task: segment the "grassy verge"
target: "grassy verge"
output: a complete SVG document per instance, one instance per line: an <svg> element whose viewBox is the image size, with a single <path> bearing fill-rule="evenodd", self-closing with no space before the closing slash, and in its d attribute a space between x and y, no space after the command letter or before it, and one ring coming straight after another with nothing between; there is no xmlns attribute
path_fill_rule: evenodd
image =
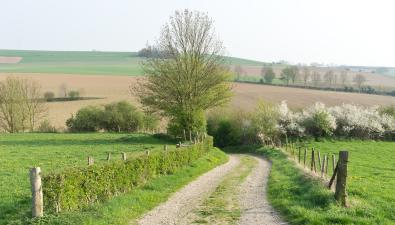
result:
<svg viewBox="0 0 395 225"><path fill-rule="evenodd" d="M189 166L171 175L163 176L156 178L145 185L121 196L116 197L108 202L93 205L84 209L84 210L66 213L55 216L48 216L40 220L33 221L34 224L128 224L131 220L132 222L148 211L167 199L171 194L178 190L183 186L214 167L227 161L227 156L221 151L215 148L212 151Z"/></svg>
<svg viewBox="0 0 395 225"><path fill-rule="evenodd" d="M44 174L75 166L87 166L87 156L92 156L96 164L106 163L107 152L112 152L112 160L121 160L121 152L126 152L129 158L133 155L141 154L148 150L154 151L163 149L163 144L171 144L168 148L174 148L176 146L165 140L157 139L150 135L140 134L95 133L73 134L61 133L57 134L1 134L0 141L0 224L25 224L31 214L31 196L29 176L29 168L40 166Z"/></svg>
<svg viewBox="0 0 395 225"><path fill-rule="evenodd" d="M216 189L203 203L199 208L195 214L193 219L195 224L236 224L239 219L241 215L241 212L239 203L241 190L240 189L240 185L250 173L257 163L252 157L246 156L242 156L240 165L235 168L231 173L229 173Z"/></svg>
<svg viewBox="0 0 395 225"><path fill-rule="evenodd" d="M274 208L281 212L285 219L292 224L394 224L395 218L395 190L392 188L395 184L394 166L395 154L392 153L395 146L395 142L353 141L346 141L330 142L316 142L310 143L323 153L328 153L337 152L346 148L350 153L348 184L348 190L350 206L349 208L340 207L334 200L333 193L321 184L321 182L312 178L296 168L294 163L287 159L285 155L278 150L261 148L247 147L244 151L253 151L266 156L273 162L271 174L270 174L268 191L269 199Z"/></svg>

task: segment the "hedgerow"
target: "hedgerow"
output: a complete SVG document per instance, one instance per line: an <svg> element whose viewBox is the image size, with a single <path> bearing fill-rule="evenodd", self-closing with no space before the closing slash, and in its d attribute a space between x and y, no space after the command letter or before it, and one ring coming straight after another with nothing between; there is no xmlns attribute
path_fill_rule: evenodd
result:
<svg viewBox="0 0 395 225"><path fill-rule="evenodd" d="M72 168L59 173L50 174L43 176L44 209L46 213L75 210L96 202L104 201L114 196L127 192L151 179L155 176L174 173L178 169L188 165L193 161L199 158L210 150L213 145L213 141L211 137L207 137L204 142L186 147L178 148L174 150L160 151L122 161L110 162L106 164Z"/></svg>

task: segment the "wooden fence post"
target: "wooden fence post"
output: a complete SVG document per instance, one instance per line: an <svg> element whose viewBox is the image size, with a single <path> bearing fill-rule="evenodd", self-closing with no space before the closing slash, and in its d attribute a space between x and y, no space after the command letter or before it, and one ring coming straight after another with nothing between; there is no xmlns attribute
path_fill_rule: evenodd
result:
<svg viewBox="0 0 395 225"><path fill-rule="evenodd" d="M315 167L315 160L314 162L315 157L314 152L314 148L312 148L311 163L311 170L312 172Z"/></svg>
<svg viewBox="0 0 395 225"><path fill-rule="evenodd" d="M164 151L167 151L168 149L167 145L164 145Z"/></svg>
<svg viewBox="0 0 395 225"><path fill-rule="evenodd" d="M304 169L306 166L306 160L307 150L307 146L304 151Z"/></svg>
<svg viewBox="0 0 395 225"><path fill-rule="evenodd" d="M186 141L186 132L184 128L183 133L185 143Z"/></svg>
<svg viewBox="0 0 395 225"><path fill-rule="evenodd" d="M149 156L150 155L150 151L148 150L146 150L146 156Z"/></svg>
<svg viewBox="0 0 395 225"><path fill-rule="evenodd" d="M94 160L93 157L89 156L88 157L88 166L90 166L94 164Z"/></svg>
<svg viewBox="0 0 395 225"><path fill-rule="evenodd" d="M339 154L338 169L337 174L336 185L335 194L335 198L342 206L347 207L347 197L346 188L347 172L348 152L349 151L340 151Z"/></svg>
<svg viewBox="0 0 395 225"><path fill-rule="evenodd" d="M318 167L320 171L322 166L321 162L321 158L320 151L316 151L318 152Z"/></svg>
<svg viewBox="0 0 395 225"><path fill-rule="evenodd" d="M108 152L107 157L107 161L110 161L111 159L111 152Z"/></svg>
<svg viewBox="0 0 395 225"><path fill-rule="evenodd" d="M192 142L192 134L191 130L189 130L189 134L190 142Z"/></svg>
<svg viewBox="0 0 395 225"><path fill-rule="evenodd" d="M126 161L127 159L126 153L124 152L121 153L122 156L122 160Z"/></svg>
<svg viewBox="0 0 395 225"><path fill-rule="evenodd" d="M333 174L335 172L336 162L335 156L333 153L332 157L332 161L333 169L332 167L333 170Z"/></svg>
<svg viewBox="0 0 395 225"><path fill-rule="evenodd" d="M325 155L324 154L321 168L321 177L324 177L325 169L326 163L325 165L326 159L327 156Z"/></svg>
<svg viewBox="0 0 395 225"><path fill-rule="evenodd" d="M300 165L301 159L301 148L299 145L298 152L298 162Z"/></svg>
<svg viewBox="0 0 395 225"><path fill-rule="evenodd" d="M327 177L328 174L329 160L329 154L326 154L326 164L325 173Z"/></svg>
<svg viewBox="0 0 395 225"><path fill-rule="evenodd" d="M42 186L41 175L41 171L40 167L35 167L30 170L30 177L32 196L32 216L33 218L38 217L42 217L43 215L43 197Z"/></svg>

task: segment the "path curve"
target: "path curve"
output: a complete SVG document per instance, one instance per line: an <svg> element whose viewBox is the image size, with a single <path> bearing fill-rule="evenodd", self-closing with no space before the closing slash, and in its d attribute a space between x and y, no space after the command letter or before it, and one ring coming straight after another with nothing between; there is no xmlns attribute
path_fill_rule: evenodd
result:
<svg viewBox="0 0 395 225"><path fill-rule="evenodd" d="M199 177L194 181L190 183L172 196L164 203L145 214L137 223L141 225L175 225L185 216L190 212L215 189L225 176L228 173L240 163L239 157L234 155L229 155L229 161L226 163L215 168Z"/></svg>
<svg viewBox="0 0 395 225"><path fill-rule="evenodd" d="M286 224L271 206L267 199L267 185L268 179L270 172L271 167L271 163L267 160L261 157L253 156L258 162L257 165L243 183L241 187L242 193L240 197L240 202L241 206L242 214L241 218L239 222L240 225L258 225L262 224L269 225Z"/></svg>

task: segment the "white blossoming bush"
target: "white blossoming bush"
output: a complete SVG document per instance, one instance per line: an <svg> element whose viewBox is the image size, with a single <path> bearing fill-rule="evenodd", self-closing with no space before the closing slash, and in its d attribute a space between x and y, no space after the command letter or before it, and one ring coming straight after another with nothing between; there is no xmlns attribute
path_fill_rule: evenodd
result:
<svg viewBox="0 0 395 225"><path fill-rule="evenodd" d="M323 103L317 102L313 106L309 107L302 112L302 116L300 120L300 124L305 128L306 133L315 137L331 136L336 128L336 122L335 117L332 116L328 109Z"/></svg>
<svg viewBox="0 0 395 225"><path fill-rule="evenodd" d="M304 136L305 130L300 124L301 118L301 113L296 113L291 111L288 107L286 101L282 101L280 105L278 106L279 114L278 128L280 132L289 136L301 137Z"/></svg>
<svg viewBox="0 0 395 225"><path fill-rule="evenodd" d="M380 114L378 107L364 107L356 105L350 104L343 104L342 106L338 106L332 107L329 110L336 119L337 126L336 133L337 135L344 136L369 139L375 139L383 137L385 133L394 130L395 126L394 123L394 119L390 115L384 114Z"/></svg>

